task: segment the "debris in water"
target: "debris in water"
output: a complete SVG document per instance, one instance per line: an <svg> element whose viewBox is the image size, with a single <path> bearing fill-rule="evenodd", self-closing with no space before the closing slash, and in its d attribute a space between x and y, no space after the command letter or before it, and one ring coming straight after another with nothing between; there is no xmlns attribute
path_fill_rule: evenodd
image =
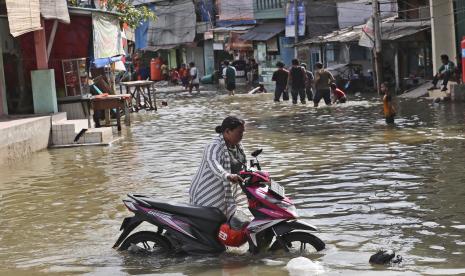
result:
<svg viewBox="0 0 465 276"><path fill-rule="evenodd" d="M262 259L262 261L263 261L265 265L271 266L275 266L282 265L285 263L282 261L280 261L268 259Z"/></svg>
<svg viewBox="0 0 465 276"><path fill-rule="evenodd" d="M392 250L381 250L379 251L370 257L369 262L372 264L379 264L381 265L390 263L394 258L395 256L395 252ZM393 261L393 263L399 263L402 259L401 255L400 257L399 255L396 260Z"/></svg>
<svg viewBox="0 0 465 276"><path fill-rule="evenodd" d="M307 258L303 257L298 257L290 260L287 264L285 268L290 272L288 273L292 276L311 275L319 275L323 273L324 273L324 269L322 265Z"/></svg>

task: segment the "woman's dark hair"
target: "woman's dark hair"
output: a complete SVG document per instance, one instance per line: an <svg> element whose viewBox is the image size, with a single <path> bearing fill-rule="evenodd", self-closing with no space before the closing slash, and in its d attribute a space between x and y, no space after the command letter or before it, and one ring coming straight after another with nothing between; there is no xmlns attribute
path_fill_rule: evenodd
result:
<svg viewBox="0 0 465 276"><path fill-rule="evenodd" d="M233 130L240 126L244 126L245 122L245 121L234 116L228 116L223 120L222 124L216 127L215 130L218 133L222 133L226 130L228 129Z"/></svg>

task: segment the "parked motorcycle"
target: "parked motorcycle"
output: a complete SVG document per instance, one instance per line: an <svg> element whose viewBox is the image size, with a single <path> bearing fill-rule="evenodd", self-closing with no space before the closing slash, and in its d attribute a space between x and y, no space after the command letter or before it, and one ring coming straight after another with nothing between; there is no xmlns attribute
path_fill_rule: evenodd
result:
<svg viewBox="0 0 465 276"><path fill-rule="evenodd" d="M134 213L134 216L125 218L120 229L122 233L112 248L123 250L127 250L131 247L148 252L183 252L191 254L218 253L224 252L227 246L238 246L242 245L232 241L222 229L227 225L227 217L217 208L175 203L169 203L165 200L159 200L138 194L128 194L129 199L122 200L128 210ZM249 251L253 253L282 250L294 253L308 253L307 250L318 251L325 249L325 243L310 232L316 232L317 228L307 223L297 220L296 208L289 198L285 196L284 188L276 182L272 181L268 172L262 171L257 157L263 150L253 151L252 155L255 159L250 160L250 167L240 172L240 176L245 180L238 184L247 197L249 210L255 218L243 228L240 234L244 235L244 242L248 241ZM143 222L147 222L157 227L157 231L141 231L128 235Z"/></svg>

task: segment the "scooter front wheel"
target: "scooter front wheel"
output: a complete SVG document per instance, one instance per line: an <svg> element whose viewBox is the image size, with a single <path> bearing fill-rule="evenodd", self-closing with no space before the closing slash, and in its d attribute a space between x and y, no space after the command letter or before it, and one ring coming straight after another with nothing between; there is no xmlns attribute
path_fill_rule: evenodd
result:
<svg viewBox="0 0 465 276"><path fill-rule="evenodd" d="M172 248L171 244L168 239L159 234L155 232L147 231L140 231L142 232L137 232L131 235L126 239L124 241L119 248L119 250L124 251L128 250L134 252L155 254L158 253L164 253L171 252Z"/></svg>
<svg viewBox="0 0 465 276"><path fill-rule="evenodd" d="M306 232L291 232L281 236L281 242L276 240L270 248L271 251L284 250L288 251L292 253L297 253L302 254L311 253L312 249L319 251L323 250L325 247L325 243L320 239L314 235Z"/></svg>

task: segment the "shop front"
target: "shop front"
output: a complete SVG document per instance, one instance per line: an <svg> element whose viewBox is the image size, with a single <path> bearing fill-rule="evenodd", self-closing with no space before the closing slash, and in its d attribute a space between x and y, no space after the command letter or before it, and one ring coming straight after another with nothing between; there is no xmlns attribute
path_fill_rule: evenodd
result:
<svg viewBox="0 0 465 276"><path fill-rule="evenodd" d="M284 31L285 27L284 22L266 22L258 25L247 32L240 37L241 39L249 41L253 43L254 55L259 67L259 82L268 86L273 84L271 80L272 72L276 71L276 62L281 61L290 66L290 64L293 54L292 44L284 36Z"/></svg>
<svg viewBox="0 0 465 276"><path fill-rule="evenodd" d="M246 76L246 65L249 59L253 58L254 51L253 50L253 45L251 41L241 39L241 36L249 29L253 26L236 26L234 27L222 27L213 29L214 34L213 39L213 45L215 65L215 71L221 72L223 60L229 60L236 67L237 75L237 80L239 83L244 82L245 84Z"/></svg>

